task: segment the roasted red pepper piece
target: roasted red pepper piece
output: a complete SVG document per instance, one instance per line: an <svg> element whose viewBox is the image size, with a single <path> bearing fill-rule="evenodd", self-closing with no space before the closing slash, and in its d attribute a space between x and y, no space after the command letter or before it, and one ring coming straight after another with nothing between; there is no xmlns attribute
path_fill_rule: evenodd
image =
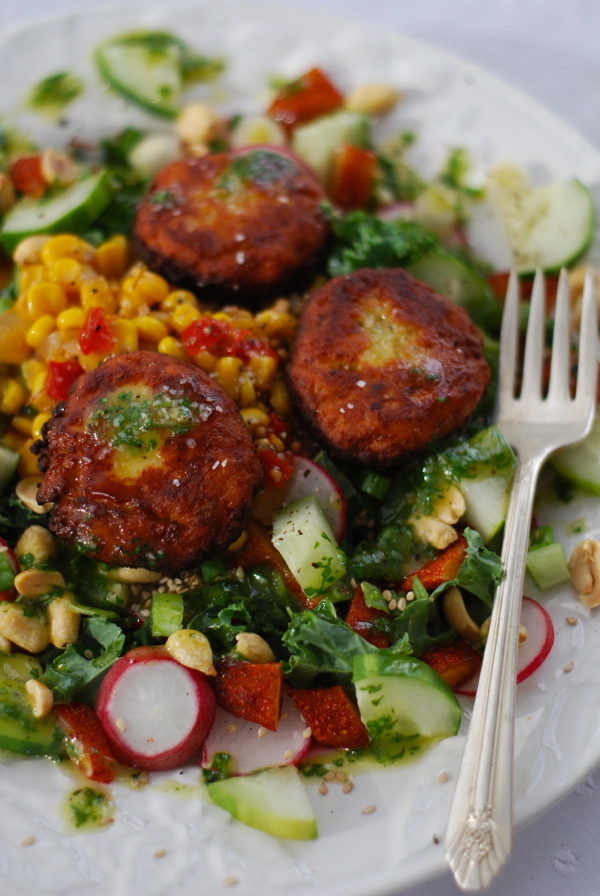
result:
<svg viewBox="0 0 600 896"><path fill-rule="evenodd" d="M188 352L193 356L201 351L207 350L220 355L228 355L238 357L246 362L252 357L259 355L269 355L279 360L279 356L266 341L253 336L250 330L241 329L229 322L209 317L203 317L190 324L182 333L182 340Z"/></svg>
<svg viewBox="0 0 600 896"><path fill-rule="evenodd" d="M332 687L301 690L289 688L289 692L312 731L312 735L317 743L337 749L362 749L368 747L369 739L367 731L360 718L359 711L340 685Z"/></svg>
<svg viewBox="0 0 600 896"><path fill-rule="evenodd" d="M78 361L73 359L63 362L49 361L49 372L46 387L49 396L57 401L63 401L67 399L71 388L76 379L84 372Z"/></svg>
<svg viewBox="0 0 600 896"><path fill-rule="evenodd" d="M287 483L291 477L294 469L293 460L293 455L289 451L277 452L274 447L264 447L257 450L257 456L263 466L265 487L281 487Z"/></svg>
<svg viewBox="0 0 600 896"><path fill-rule="evenodd" d="M79 338L79 345L83 354L87 355L93 352L109 353L112 349L114 345L114 339L111 330L110 324L106 318L104 310L99 307L93 307L88 310Z"/></svg>
<svg viewBox="0 0 600 896"><path fill-rule="evenodd" d="M240 718L253 722L273 731L277 730L280 712L283 679L281 663L256 663L225 657L217 665L217 676L213 679L218 704L227 711Z"/></svg>
<svg viewBox="0 0 600 896"><path fill-rule="evenodd" d="M41 159L39 155L33 155L20 158L13 163L10 170L10 175L16 190L21 193L30 197L39 198L44 195L49 185L43 177L41 166Z"/></svg>
<svg viewBox="0 0 600 896"><path fill-rule="evenodd" d="M279 93L269 108L268 115L283 125L285 129L289 132L297 125L340 108L343 103L343 96L319 68L314 68L295 81L285 86Z"/></svg>
<svg viewBox="0 0 600 896"><path fill-rule="evenodd" d="M462 639L458 639L451 643L430 648L421 655L420 659L432 667L446 682L451 688L456 689L468 681L480 670L482 662L481 656L474 650L468 642Z"/></svg>
<svg viewBox="0 0 600 896"><path fill-rule="evenodd" d="M360 209L365 208L370 199L376 163L376 157L373 152L349 145L345 145L339 148L334 156L330 192L332 202L344 210Z"/></svg>
<svg viewBox="0 0 600 896"><path fill-rule="evenodd" d="M375 619L385 617L386 613L382 610L366 606L362 589L359 585L354 593L346 619L346 623L365 639L370 643L377 647L384 648L389 646L389 637L383 632L374 627L372 623Z"/></svg>
<svg viewBox="0 0 600 896"><path fill-rule="evenodd" d="M95 712L84 703L56 704L54 710L66 734L67 742L67 752L71 760L87 778L102 783L110 783L116 777L118 768L103 728Z"/></svg>
<svg viewBox="0 0 600 896"><path fill-rule="evenodd" d="M241 548L234 552L227 552L228 559L234 568L241 567L245 570L255 566L264 565L272 568L281 575L288 590L298 601L303 607L308 605L306 596L281 555L275 548L272 543L269 531L259 520L251 517L246 527L247 537Z"/></svg>
<svg viewBox="0 0 600 896"><path fill-rule="evenodd" d="M414 576L418 577L425 588L430 591L447 581L455 578L462 563L465 558L468 545L466 538L462 534L458 539L435 558L416 571L407 576L401 584L401 588L404 592L411 590Z"/></svg>

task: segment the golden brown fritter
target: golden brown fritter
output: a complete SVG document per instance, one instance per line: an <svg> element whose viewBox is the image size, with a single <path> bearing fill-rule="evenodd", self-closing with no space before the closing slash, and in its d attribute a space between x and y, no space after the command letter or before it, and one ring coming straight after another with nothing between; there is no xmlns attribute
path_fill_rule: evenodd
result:
<svg viewBox="0 0 600 896"><path fill-rule="evenodd" d="M174 162L157 174L146 198L139 205L134 228L134 246L148 265L174 283L202 292L207 299L233 297L238 301L273 295L306 279L321 256L329 233L329 228L320 206L324 194L315 179L296 159L275 150L255 149L237 153L210 154L203 158Z"/></svg>
<svg viewBox="0 0 600 896"><path fill-rule="evenodd" d="M90 557L114 565L174 571L189 568L238 539L249 516L252 497L262 484L262 468L255 455L253 441L232 400L205 372L168 355L142 351L116 356L78 380L68 400L55 408L53 417L43 428L43 440L32 446L44 478L38 490L38 502L54 502L49 523L51 530L66 541L80 545Z"/></svg>
<svg viewBox="0 0 600 896"><path fill-rule="evenodd" d="M483 356L482 338L463 310L398 268L390 270L362 270L348 276L337 277L313 293L302 312L297 338L287 372L291 394L306 422L335 455L343 459L381 467L389 466L427 448L432 439L444 436L462 424L473 411L488 385L490 373Z"/></svg>

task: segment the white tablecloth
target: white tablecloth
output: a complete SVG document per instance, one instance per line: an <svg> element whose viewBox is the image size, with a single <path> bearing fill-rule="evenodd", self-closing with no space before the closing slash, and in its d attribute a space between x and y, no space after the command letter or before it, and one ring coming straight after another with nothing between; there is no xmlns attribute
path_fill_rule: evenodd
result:
<svg viewBox="0 0 600 896"><path fill-rule="evenodd" d="M600 147L600 2L596 0L418 0L279 0L279 5L314 8L408 34L465 57L509 81L543 103ZM490 896L600 896L600 785L599 771L559 805L518 834L513 855L497 881L489 889ZM101 6L100 0L0 0L0 28L43 16ZM458 891L448 873L434 881L403 892L402 896L451 896ZM127 0L128 5L144 4L146 0ZM116 0L105 0L106 7L115 5Z"/></svg>

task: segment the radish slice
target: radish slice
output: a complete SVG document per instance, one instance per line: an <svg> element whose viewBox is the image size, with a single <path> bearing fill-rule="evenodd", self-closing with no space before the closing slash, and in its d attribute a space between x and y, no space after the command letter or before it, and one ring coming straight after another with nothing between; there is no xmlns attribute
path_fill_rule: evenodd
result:
<svg viewBox="0 0 600 896"><path fill-rule="evenodd" d="M300 499L313 495L318 501L338 543L340 543L345 533L346 521L346 501L338 485L326 470L316 463L298 454L294 458L294 471L287 485L284 497L284 506Z"/></svg>
<svg viewBox="0 0 600 896"><path fill-rule="evenodd" d="M386 222L393 222L399 220L413 220L414 216L414 203L408 202L396 202L379 209L376 213L376 217Z"/></svg>
<svg viewBox="0 0 600 896"><path fill-rule="evenodd" d="M544 608L536 601L524 596L522 603L520 621L527 631L527 638L523 645L518 649L517 660L517 684L531 676L539 667L549 654L554 642L554 628L550 617ZM460 687L456 689L456 693L466 696L475 696L479 678L479 673Z"/></svg>
<svg viewBox="0 0 600 896"><path fill-rule="evenodd" d="M200 749L213 724L216 711L216 698L204 675L175 661L161 648L144 647L132 650L114 664L102 682L95 704L96 712L117 758L125 764L148 770L160 770L173 768L188 760Z"/></svg>
<svg viewBox="0 0 600 896"><path fill-rule="evenodd" d="M245 775L263 768L299 763L307 752L311 744L311 738L302 736L306 727L299 710L288 695L283 698L281 718L276 732L268 731L262 736L258 737L259 725L234 716L219 707L216 716L215 723L204 745L203 754L203 766L208 767L212 758L217 753L227 753L233 758L233 772L238 775Z"/></svg>

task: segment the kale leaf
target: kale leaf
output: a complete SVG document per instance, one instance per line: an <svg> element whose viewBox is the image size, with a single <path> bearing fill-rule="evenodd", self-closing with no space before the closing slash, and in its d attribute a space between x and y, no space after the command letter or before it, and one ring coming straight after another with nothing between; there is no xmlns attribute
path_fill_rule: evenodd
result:
<svg viewBox="0 0 600 896"><path fill-rule="evenodd" d="M56 700L64 702L70 700L74 694L110 668L122 653L125 642L125 635L119 626L101 617L94 616L83 621L81 635L77 645L72 645L48 664L41 680L52 690ZM91 660L82 654L89 649L95 655Z"/></svg>

